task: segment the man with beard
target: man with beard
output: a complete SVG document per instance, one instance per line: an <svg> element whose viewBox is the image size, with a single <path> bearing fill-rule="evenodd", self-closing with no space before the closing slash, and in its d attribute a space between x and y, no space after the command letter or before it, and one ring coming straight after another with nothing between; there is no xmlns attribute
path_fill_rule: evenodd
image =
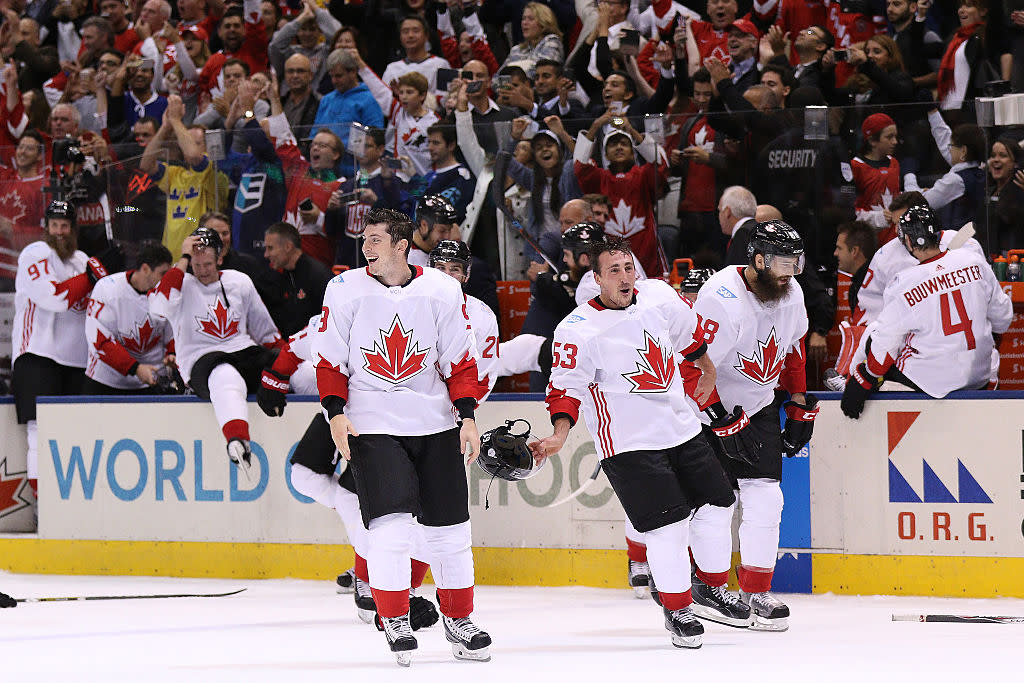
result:
<svg viewBox="0 0 1024 683"><path fill-rule="evenodd" d="M699 403L706 432L741 501L742 516L739 528L741 563L737 568L739 599L724 588L731 563L731 530L734 507L716 509L691 523L691 546L697 569L693 585L694 611L701 617L733 626L776 631L787 630L788 607L769 593L777 554L783 497L781 487L782 455L794 456L810 439L818 399L806 393L804 338L809 325L801 290L793 278L803 270L803 241L793 228L781 221L758 222L750 234L747 266L729 266L711 277L701 289L694 307L701 322L701 337L717 370L717 388L711 398ZM791 396L784 404L787 416L785 430L780 430L778 384ZM694 367L686 366L688 393L700 374ZM732 449L728 439L746 434L742 449Z"/></svg>
<svg viewBox="0 0 1024 683"><path fill-rule="evenodd" d="M906 71L912 76L916 88L931 88L936 86L938 78L937 70L929 64L929 60L940 60L944 52L944 41L933 31L929 30L924 20L928 11L928 5L911 0L888 0L886 4L886 15L890 24L889 33L896 43L906 66Z"/></svg>
<svg viewBox="0 0 1024 683"><path fill-rule="evenodd" d="M30 244L19 255L16 281L15 313L12 335L12 386L19 424L26 424L28 437L27 469L30 485L36 490L37 472L37 453L36 400L37 396L74 395L80 394L87 358L85 327L86 307L90 292L97 281L111 272L123 270L123 257L116 246L91 259L77 248L76 214L73 205L63 201L53 201L46 211L46 234L43 240Z"/></svg>

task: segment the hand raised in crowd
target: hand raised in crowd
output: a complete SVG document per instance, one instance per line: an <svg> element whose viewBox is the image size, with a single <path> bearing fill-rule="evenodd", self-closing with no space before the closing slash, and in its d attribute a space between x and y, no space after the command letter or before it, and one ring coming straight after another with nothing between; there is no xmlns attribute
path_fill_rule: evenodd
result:
<svg viewBox="0 0 1024 683"><path fill-rule="evenodd" d="M1022 189L1024 189L1024 170L1019 170L1015 172L1013 181L1016 185Z"/></svg>
<svg viewBox="0 0 1024 683"><path fill-rule="evenodd" d="M824 71L831 71L835 66L835 56L834 49L829 49L821 56L820 63Z"/></svg>
<svg viewBox="0 0 1024 683"><path fill-rule="evenodd" d="M867 61L867 57L863 49L851 46L852 47L847 48L847 62L852 66L859 66Z"/></svg>
<svg viewBox="0 0 1024 683"><path fill-rule="evenodd" d="M168 98L168 103L164 115L167 120L174 122L181 122L185 115L185 107L182 98L177 95L170 95Z"/></svg>
<svg viewBox="0 0 1024 683"><path fill-rule="evenodd" d="M787 54L789 50L789 38L779 25L771 25L765 36L773 54L777 56Z"/></svg>
<svg viewBox="0 0 1024 683"><path fill-rule="evenodd" d="M549 115L542 120L548 128L557 135L561 136L566 133L564 126L560 117L556 115Z"/></svg>
<svg viewBox="0 0 1024 683"><path fill-rule="evenodd" d="M671 44L664 41L658 43L653 57L653 61L662 65L663 67L668 68L673 64L675 57Z"/></svg>
<svg viewBox="0 0 1024 683"><path fill-rule="evenodd" d="M731 78L732 74L728 66L721 60L715 57L711 57L704 60L704 65L710 73L712 82L716 84L720 82Z"/></svg>
<svg viewBox="0 0 1024 683"><path fill-rule="evenodd" d="M449 92L454 94L455 107L457 111L464 112L468 111L468 92L467 90L469 81L459 78L455 78L449 88Z"/></svg>
<svg viewBox="0 0 1024 683"><path fill-rule="evenodd" d="M250 79L245 79L239 85L237 91L237 101L242 111L247 111L253 109L261 91L265 86Z"/></svg>
<svg viewBox="0 0 1024 683"><path fill-rule="evenodd" d="M511 135L514 140L521 140L530 121L530 119L526 117L518 117L511 122Z"/></svg>
<svg viewBox="0 0 1024 683"><path fill-rule="evenodd" d="M3 81L7 89L13 88L17 89L18 77L18 72L16 64L12 61L5 65L3 73Z"/></svg>
<svg viewBox="0 0 1024 683"><path fill-rule="evenodd" d="M315 7L311 0L303 0L303 7L301 13L296 17L295 21L301 22L307 19L315 18Z"/></svg>
<svg viewBox="0 0 1024 683"><path fill-rule="evenodd" d="M558 82L558 94L560 105L567 105L569 93L576 88L575 82L571 78L565 77L561 77Z"/></svg>
<svg viewBox="0 0 1024 683"><path fill-rule="evenodd" d="M675 54L677 58L683 58L686 56L687 36L687 29L689 25L690 18L683 18L682 22L677 25L672 38L674 47Z"/></svg>

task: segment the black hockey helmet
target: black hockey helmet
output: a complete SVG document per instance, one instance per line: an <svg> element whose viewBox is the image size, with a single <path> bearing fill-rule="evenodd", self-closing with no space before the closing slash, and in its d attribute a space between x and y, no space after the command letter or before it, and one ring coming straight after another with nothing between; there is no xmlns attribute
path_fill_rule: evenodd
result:
<svg viewBox="0 0 1024 683"><path fill-rule="evenodd" d="M928 205L916 205L909 208L900 218L897 225L897 236L902 244L904 237L909 237L912 246L918 248L930 245L935 246L939 244L941 239L941 228L934 214Z"/></svg>
<svg viewBox="0 0 1024 683"><path fill-rule="evenodd" d="M781 220L771 220L756 224L752 229L747 249L749 262L753 264L756 254L764 255L766 268L771 268L774 261L787 275L796 275L802 272L804 265L804 244L800 235L792 226Z"/></svg>
<svg viewBox="0 0 1024 683"><path fill-rule="evenodd" d="M60 200L55 200L50 202L45 213L45 218L48 222L50 218L58 218L70 220L73 229L76 225L76 221L77 213L73 205L66 201Z"/></svg>
<svg viewBox="0 0 1024 683"><path fill-rule="evenodd" d="M201 248L211 248L218 256L224 251L224 245L219 233L212 229L207 227L199 227L190 234L196 238L196 245Z"/></svg>
<svg viewBox="0 0 1024 683"><path fill-rule="evenodd" d="M467 279L469 274L471 254L469 248L464 241L447 239L441 240L429 254L429 265L435 268L437 263L448 262L462 263Z"/></svg>
<svg viewBox="0 0 1024 683"><path fill-rule="evenodd" d="M528 446L531 426L527 419L506 420L504 425L492 429L484 433L481 438L480 454L476 461L480 468L493 477L501 478L510 482L529 478L541 469L535 462ZM526 430L516 433L511 430L516 423L525 423Z"/></svg>
<svg viewBox="0 0 1024 683"><path fill-rule="evenodd" d="M562 248L569 249L577 259L582 254L588 252L593 244L607 241L603 227L594 222L581 222L572 226L562 234Z"/></svg>
<svg viewBox="0 0 1024 683"><path fill-rule="evenodd" d="M453 204L445 197L441 195L427 195L420 199L416 208L416 220L417 226L420 219L426 220L431 225L436 223L449 224L453 224L457 223L457 212Z"/></svg>
<svg viewBox="0 0 1024 683"><path fill-rule="evenodd" d="M689 270L685 278L680 285L680 290L685 293L696 293L710 277L716 273L715 269L711 268L697 268Z"/></svg>

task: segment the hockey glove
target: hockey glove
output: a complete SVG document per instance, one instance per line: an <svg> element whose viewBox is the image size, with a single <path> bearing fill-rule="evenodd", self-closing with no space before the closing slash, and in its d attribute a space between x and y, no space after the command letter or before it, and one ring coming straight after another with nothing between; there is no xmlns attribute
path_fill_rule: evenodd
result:
<svg viewBox="0 0 1024 683"><path fill-rule="evenodd" d="M811 394L806 394L806 403L802 405L791 400L783 404L786 414L786 419L782 439L783 453L789 457L795 456L811 439L814 421L819 411L818 401L817 397Z"/></svg>
<svg viewBox="0 0 1024 683"><path fill-rule="evenodd" d="M265 369L262 374L260 386L257 391L257 402L262 411L269 417L282 416L287 402L286 396L289 388L289 377L278 373L271 369Z"/></svg>
<svg viewBox="0 0 1024 683"><path fill-rule="evenodd" d="M759 458L758 453L762 445L750 429L750 421L741 406L735 406L731 413L726 413L720 402L708 408L708 414L712 416L711 429L718 438L721 446L727 456L736 460L752 465L756 464Z"/></svg>
<svg viewBox="0 0 1024 683"><path fill-rule="evenodd" d="M102 252L88 259L86 272L90 283L94 285L100 279L110 274L125 270L125 258L124 253L120 246L116 244L112 244Z"/></svg>
<svg viewBox="0 0 1024 683"><path fill-rule="evenodd" d="M841 409L844 415L857 420L863 411L865 402L872 392L878 389L882 380L872 375L867 371L865 363L862 363L853 369L844 389L841 401Z"/></svg>
<svg viewBox="0 0 1024 683"><path fill-rule="evenodd" d="M410 625L413 631L432 626L439 620L439 615L437 609L430 600L421 596L416 596L410 595L409 602L409 613ZM374 623L378 631L383 631L383 626L381 623L379 615L374 614Z"/></svg>

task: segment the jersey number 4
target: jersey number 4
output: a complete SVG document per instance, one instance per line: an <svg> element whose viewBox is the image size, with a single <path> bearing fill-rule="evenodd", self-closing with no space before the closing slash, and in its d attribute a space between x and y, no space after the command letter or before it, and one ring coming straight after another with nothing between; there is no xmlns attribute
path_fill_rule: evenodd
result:
<svg viewBox="0 0 1024 683"><path fill-rule="evenodd" d="M964 334L968 350L976 349L976 341L973 333L972 322L968 316L961 290L954 290L950 292L941 293L940 302L942 327L945 336L951 336L960 333ZM952 321L952 313L950 305L950 298L952 298L959 321L955 325Z"/></svg>
<svg viewBox="0 0 1024 683"><path fill-rule="evenodd" d="M552 367L560 367L566 369L573 369L576 365L576 357L578 350L577 345L569 343L554 342L552 346ZM565 354L563 357L559 350Z"/></svg>

